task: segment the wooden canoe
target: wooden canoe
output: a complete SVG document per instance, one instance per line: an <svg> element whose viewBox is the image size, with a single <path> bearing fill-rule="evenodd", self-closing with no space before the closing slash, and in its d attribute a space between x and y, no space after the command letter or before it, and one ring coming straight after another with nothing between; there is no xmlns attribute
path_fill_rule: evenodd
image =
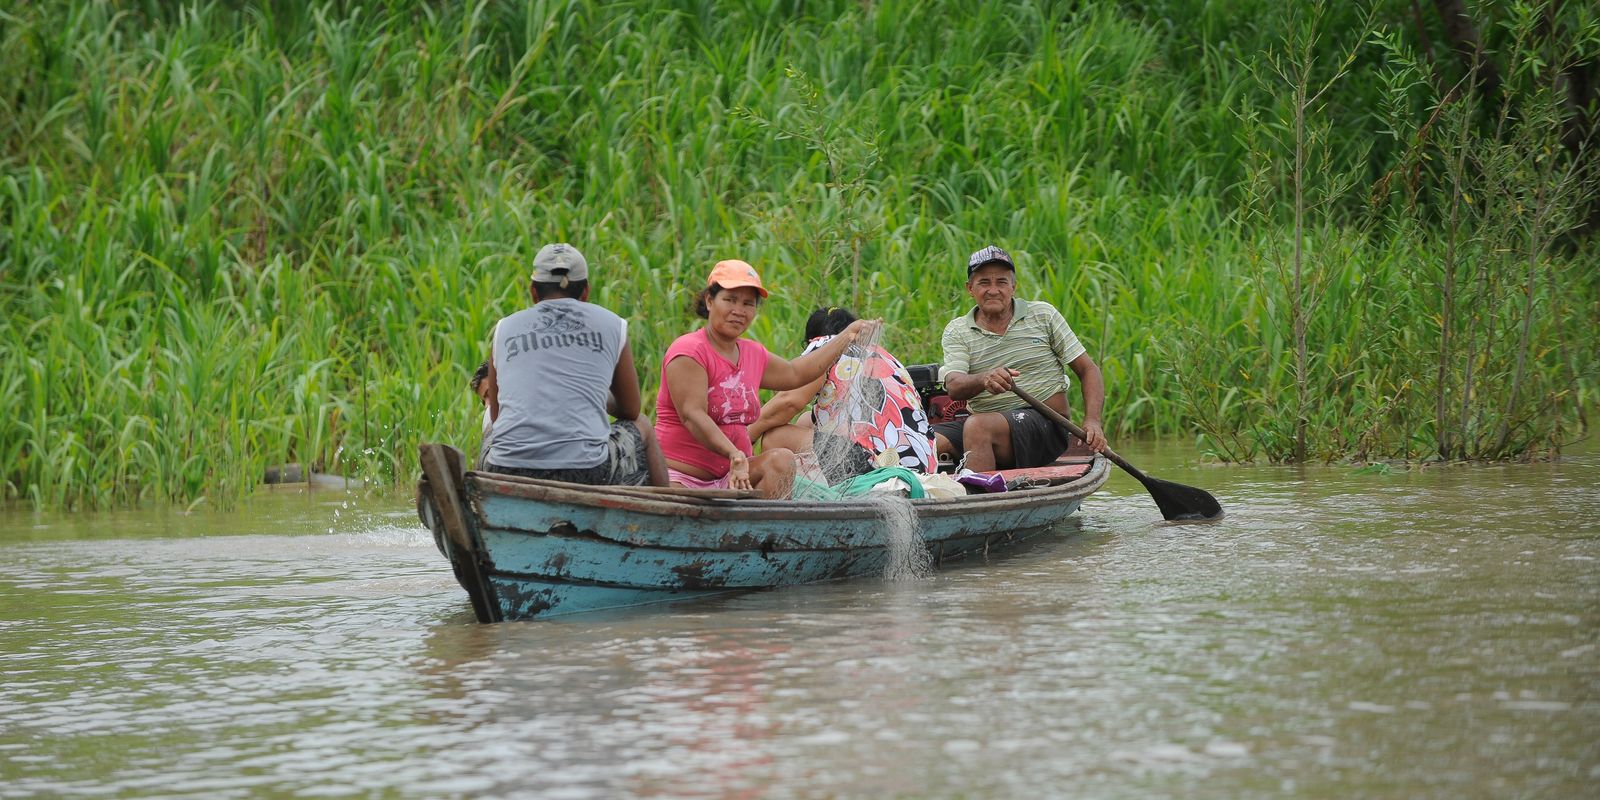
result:
<svg viewBox="0 0 1600 800"><path fill-rule="evenodd" d="M442 444L422 445L423 476L418 485L418 512L466 590L479 622L524 619L687 599L716 593L883 574L888 555L885 526L877 506L866 500L831 502L750 499L731 492L582 485L464 470L460 451ZM1105 484L1110 466L1103 458L1090 457L1048 468L1051 480L1013 491L956 498L913 500L923 540L937 564L977 552L986 554L1044 531L1076 512L1082 500ZM1080 473L1063 482L1066 472Z"/></svg>

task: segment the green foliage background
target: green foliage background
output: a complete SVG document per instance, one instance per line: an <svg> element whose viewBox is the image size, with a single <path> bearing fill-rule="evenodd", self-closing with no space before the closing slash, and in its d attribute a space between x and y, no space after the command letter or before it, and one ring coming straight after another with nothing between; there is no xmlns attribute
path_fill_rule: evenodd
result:
<svg viewBox="0 0 1600 800"><path fill-rule="evenodd" d="M411 481L418 442L477 443L480 409L465 387L494 321L524 303L528 262L542 242L569 240L590 258L597 301L629 317L647 390L667 341L695 325L686 307L712 261L739 256L757 265L775 292L752 334L778 351L798 350L801 322L814 304L844 302L892 322L886 343L908 363L937 361L939 329L963 304L964 254L995 242L1019 257L1022 294L1057 303L1106 371L1112 434L1196 434L1221 458L1283 458L1286 324L1282 294L1263 278L1262 252L1283 237L1281 175L1251 177L1282 153L1253 147L1242 130L1281 135L1283 97L1253 69L1295 22L1270 2L589 2L130 4L73 0L0 9L0 495L45 506L116 505L148 500L233 502L259 481L264 465L293 460L395 486ZM1436 457L1436 295L1419 270L1438 249L1440 214L1425 201L1381 224L1363 223L1370 204L1360 197L1330 201L1307 248L1325 254L1325 297L1310 325L1316 384L1311 457ZM1536 318L1535 382L1512 442L1486 457L1536 454L1569 439L1596 396L1596 269L1588 240L1568 236L1535 262L1549 274L1515 319ZM1333 141L1325 173L1358 173L1363 190L1406 156L1406 141L1380 118L1386 100L1418 93L1377 80L1398 68L1367 48L1318 111ZM1353 11L1328 17L1316 53L1339 54L1366 39ZM1411 5L1397 3L1377 24L1404 29ZM1511 322L1481 321L1485 336L1512 336ZM1408 118L1419 124L1432 107L1418 94ZM1482 347L1482 371L1502 369Z"/></svg>

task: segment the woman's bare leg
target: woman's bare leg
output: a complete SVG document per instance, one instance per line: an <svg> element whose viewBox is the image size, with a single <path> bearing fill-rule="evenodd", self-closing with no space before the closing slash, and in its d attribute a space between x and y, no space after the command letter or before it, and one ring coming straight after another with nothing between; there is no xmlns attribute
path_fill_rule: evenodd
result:
<svg viewBox="0 0 1600 800"><path fill-rule="evenodd" d="M763 451L782 448L791 450L796 453L807 452L813 450L812 437L814 432L812 428L786 424L770 430L762 437Z"/></svg>

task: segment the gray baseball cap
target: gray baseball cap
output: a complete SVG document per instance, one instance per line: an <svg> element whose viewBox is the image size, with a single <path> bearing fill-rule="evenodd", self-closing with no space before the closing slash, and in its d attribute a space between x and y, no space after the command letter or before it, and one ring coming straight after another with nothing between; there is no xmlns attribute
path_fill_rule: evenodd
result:
<svg viewBox="0 0 1600 800"><path fill-rule="evenodd" d="M573 246L563 243L546 244L539 250L534 259L531 280L540 283L560 283L565 280L580 281L587 279L587 263L583 255Z"/></svg>
<svg viewBox="0 0 1600 800"><path fill-rule="evenodd" d="M990 245L972 253L968 258L967 272L968 278L980 268L990 263L1000 263L1015 272L1016 267L1009 254L998 246Z"/></svg>

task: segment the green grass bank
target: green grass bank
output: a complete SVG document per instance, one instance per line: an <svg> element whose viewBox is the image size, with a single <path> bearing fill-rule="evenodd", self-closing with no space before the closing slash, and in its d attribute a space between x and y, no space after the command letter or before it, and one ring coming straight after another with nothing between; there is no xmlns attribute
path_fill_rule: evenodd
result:
<svg viewBox="0 0 1600 800"><path fill-rule="evenodd" d="M1594 178L1551 137L1582 111L1540 94L1559 58L1542 67L1514 60L1555 48L1586 64L1600 36L1576 17L1551 42L1515 39L1515 17L1498 27L1524 96L1512 110L1450 97L1415 48L1410 3L1381 7L1368 28L1349 10L1321 19L1285 17L1274 3L20 3L0 10L0 500L80 508L149 502L231 504L260 481L264 466L293 460L392 487L413 480L421 441L476 446L480 408L467 392L498 317L522 307L530 259L544 241L569 241L590 257L597 301L631 318L642 376L653 397L660 352L695 322L686 307L710 263L741 256L761 269L774 294L752 333L777 351L798 351L801 322L815 304L846 303L890 322L886 343L910 364L939 359L938 331L962 306L965 253L993 241L1019 258L1022 295L1056 302L1106 372L1112 435L1193 435L1221 459L1511 458L1539 456L1578 436L1599 394L1600 277L1592 238L1579 232ZM1265 68L1274 52L1328 88L1295 124L1295 70Z"/></svg>

